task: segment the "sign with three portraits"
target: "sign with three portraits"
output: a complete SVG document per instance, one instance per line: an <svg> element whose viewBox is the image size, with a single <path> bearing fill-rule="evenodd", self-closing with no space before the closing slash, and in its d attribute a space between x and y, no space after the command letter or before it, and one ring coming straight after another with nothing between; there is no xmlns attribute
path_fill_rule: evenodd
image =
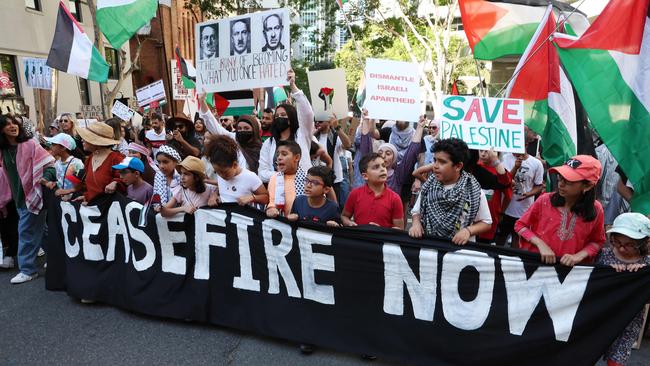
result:
<svg viewBox="0 0 650 366"><path fill-rule="evenodd" d="M195 26L196 49L197 91L215 92L287 85L287 72L290 68L290 26L289 13L286 8L282 8L200 23Z"/></svg>

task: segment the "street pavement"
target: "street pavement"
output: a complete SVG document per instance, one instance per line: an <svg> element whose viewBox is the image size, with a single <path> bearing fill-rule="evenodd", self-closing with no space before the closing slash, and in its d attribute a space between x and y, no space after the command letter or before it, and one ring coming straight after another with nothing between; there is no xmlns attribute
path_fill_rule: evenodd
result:
<svg viewBox="0 0 650 366"><path fill-rule="evenodd" d="M43 277L21 285L10 285L9 280L17 271L0 271L0 365L192 365L326 365L331 366L362 365L369 366L390 365L382 360L364 361L357 355L319 349L310 356L302 355L295 344L285 341L263 337L222 327L144 316L101 304L85 305L61 292L46 291ZM650 339L646 339L641 350L633 352L631 366L650 365Z"/></svg>

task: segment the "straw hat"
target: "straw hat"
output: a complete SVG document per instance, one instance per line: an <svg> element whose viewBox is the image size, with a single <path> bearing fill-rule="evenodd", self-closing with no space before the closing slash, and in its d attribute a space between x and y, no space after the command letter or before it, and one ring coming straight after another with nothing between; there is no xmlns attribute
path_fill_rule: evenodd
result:
<svg viewBox="0 0 650 366"><path fill-rule="evenodd" d="M104 123L99 122L91 124L87 127L83 127L78 129L78 133L83 140L90 144L98 146L109 146L119 144L119 141L115 140L112 127Z"/></svg>
<svg viewBox="0 0 650 366"><path fill-rule="evenodd" d="M200 159L196 157L192 156L187 156L183 161L178 164L177 168L180 173L180 168L182 167L189 171L197 174L201 176L205 177L205 166L204 162Z"/></svg>

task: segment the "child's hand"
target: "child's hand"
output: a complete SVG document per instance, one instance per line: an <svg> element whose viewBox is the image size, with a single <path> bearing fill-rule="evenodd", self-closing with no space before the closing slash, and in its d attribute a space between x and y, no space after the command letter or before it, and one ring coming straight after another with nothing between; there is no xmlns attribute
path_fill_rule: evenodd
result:
<svg viewBox="0 0 650 366"><path fill-rule="evenodd" d="M158 213L162 212L161 211L162 206L160 205L154 205L153 208L154 211Z"/></svg>
<svg viewBox="0 0 650 366"><path fill-rule="evenodd" d="M271 218L275 218L279 216L280 213L278 209L274 207L270 207L272 208L267 208L266 213L267 217Z"/></svg>
<svg viewBox="0 0 650 366"><path fill-rule="evenodd" d="M452 242L457 245L464 245L468 242L471 235L469 229L465 227L456 233L452 239Z"/></svg>
<svg viewBox="0 0 650 366"><path fill-rule="evenodd" d="M626 270L627 269L627 265L625 264L611 264L610 266L616 270L616 272L622 272Z"/></svg>
<svg viewBox="0 0 650 366"><path fill-rule="evenodd" d="M292 213L288 215L287 218L290 221L297 221L299 218L298 214L294 213Z"/></svg>
<svg viewBox="0 0 650 366"><path fill-rule="evenodd" d="M187 205L183 206L183 211L188 214L192 214L198 209L195 206L191 205Z"/></svg>
<svg viewBox="0 0 650 366"><path fill-rule="evenodd" d="M238 204L242 206L248 205L250 203L254 201L253 195L246 195L244 196L238 197L237 200Z"/></svg>
<svg viewBox="0 0 650 366"><path fill-rule="evenodd" d="M586 254L585 256L582 251L572 255L570 254L566 254L561 257L560 262L562 264L566 266L572 267L581 262L586 258Z"/></svg>
<svg viewBox="0 0 650 366"><path fill-rule="evenodd" d="M412 238L416 238L417 239L422 238L422 237L424 233L423 228L420 222L414 220L412 225L408 233Z"/></svg>
<svg viewBox="0 0 650 366"><path fill-rule="evenodd" d="M216 206L220 203L220 199L218 195L219 194L213 193L209 196L208 205L212 207Z"/></svg>
<svg viewBox="0 0 650 366"><path fill-rule="evenodd" d="M83 202L84 198L83 194L82 196L79 196L73 199L72 202Z"/></svg>
<svg viewBox="0 0 650 366"><path fill-rule="evenodd" d="M540 239L539 240L536 244L540 253L542 262L548 264L555 264L556 260L556 256L552 249L544 242Z"/></svg>
<svg viewBox="0 0 650 366"><path fill-rule="evenodd" d="M56 182L48 182L44 184L46 185L45 186L49 189L55 189L57 186Z"/></svg>
<svg viewBox="0 0 650 366"><path fill-rule="evenodd" d="M626 269L630 272L636 272L640 269L646 267L646 264L636 263L634 264L628 264Z"/></svg>
<svg viewBox="0 0 650 366"><path fill-rule="evenodd" d="M335 221L331 220L330 220L326 222L326 225L330 227L340 227L340 224Z"/></svg>
<svg viewBox="0 0 650 366"><path fill-rule="evenodd" d="M67 192L63 189L57 189L54 194L56 195L54 196L60 197L65 195L66 193Z"/></svg>
<svg viewBox="0 0 650 366"><path fill-rule="evenodd" d="M346 223L344 223L344 226L353 227L359 226L357 224L357 223L351 220L350 220Z"/></svg>
<svg viewBox="0 0 650 366"><path fill-rule="evenodd" d="M117 182L114 181L110 183L105 187L105 193L110 194L114 193L116 190L117 186Z"/></svg>

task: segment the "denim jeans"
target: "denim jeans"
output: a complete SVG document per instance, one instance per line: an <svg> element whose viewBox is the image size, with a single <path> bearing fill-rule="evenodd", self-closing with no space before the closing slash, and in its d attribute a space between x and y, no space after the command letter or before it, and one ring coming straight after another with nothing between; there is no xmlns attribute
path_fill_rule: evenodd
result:
<svg viewBox="0 0 650 366"><path fill-rule="evenodd" d="M34 214L30 212L25 208L17 208L19 218L18 227L18 235L19 235L17 259L20 272L28 275L32 275L37 272L36 263L37 255L43 238L46 216L46 210L41 210L40 214Z"/></svg>

